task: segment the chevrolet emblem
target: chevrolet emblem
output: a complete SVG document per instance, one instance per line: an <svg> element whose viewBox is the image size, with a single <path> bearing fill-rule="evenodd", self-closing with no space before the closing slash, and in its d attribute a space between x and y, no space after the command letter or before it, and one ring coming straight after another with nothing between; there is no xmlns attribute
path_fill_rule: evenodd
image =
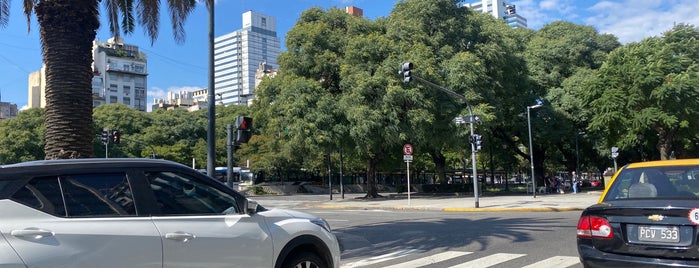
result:
<svg viewBox="0 0 699 268"><path fill-rule="evenodd" d="M650 215L649 217L648 215L648 219L652 221L661 221L666 217L662 215Z"/></svg>

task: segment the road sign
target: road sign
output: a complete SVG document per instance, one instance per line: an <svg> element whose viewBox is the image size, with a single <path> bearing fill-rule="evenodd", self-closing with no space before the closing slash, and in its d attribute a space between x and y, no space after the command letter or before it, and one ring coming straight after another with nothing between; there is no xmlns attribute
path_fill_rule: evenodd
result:
<svg viewBox="0 0 699 268"><path fill-rule="evenodd" d="M404 155L412 155L413 153L413 149L411 144L405 144L403 147L403 151Z"/></svg>
<svg viewBox="0 0 699 268"><path fill-rule="evenodd" d="M411 155L404 155L404 161L409 162L411 162L413 160L413 156Z"/></svg>
<svg viewBox="0 0 699 268"><path fill-rule="evenodd" d="M454 122L457 124L462 124L479 122L480 120L480 116L478 115L475 115L471 116L459 116L454 118Z"/></svg>

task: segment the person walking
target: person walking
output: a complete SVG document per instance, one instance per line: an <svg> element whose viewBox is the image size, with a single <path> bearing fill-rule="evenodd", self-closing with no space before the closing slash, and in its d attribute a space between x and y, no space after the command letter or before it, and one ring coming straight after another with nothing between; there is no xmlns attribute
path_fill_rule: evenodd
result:
<svg viewBox="0 0 699 268"><path fill-rule="evenodd" d="M579 180L578 176L574 170L572 173L572 189L574 194L577 194L578 192L578 186Z"/></svg>

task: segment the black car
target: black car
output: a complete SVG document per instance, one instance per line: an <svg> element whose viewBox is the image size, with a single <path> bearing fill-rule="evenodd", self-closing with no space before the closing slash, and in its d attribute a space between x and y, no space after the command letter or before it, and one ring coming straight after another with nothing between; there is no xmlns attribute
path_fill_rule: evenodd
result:
<svg viewBox="0 0 699 268"><path fill-rule="evenodd" d="M699 159L686 159L644 162L626 165L616 173L600 198L599 203L586 208L582 213L577 226L577 245L581 263L586 267L699 267Z"/></svg>

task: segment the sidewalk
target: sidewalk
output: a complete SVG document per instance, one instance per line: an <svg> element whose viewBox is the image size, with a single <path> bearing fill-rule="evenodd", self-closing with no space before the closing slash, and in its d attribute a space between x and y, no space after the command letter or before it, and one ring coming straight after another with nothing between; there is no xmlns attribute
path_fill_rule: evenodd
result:
<svg viewBox="0 0 699 268"><path fill-rule="evenodd" d="M504 212L508 211L519 212L541 212L572 211L581 210L597 202L602 192L597 190L589 192L557 194L537 194L535 198L530 194L487 196L479 196L478 201L478 208L476 208L476 200L474 196L457 196L443 195L439 196L422 194L412 194L409 200L407 194L400 194L380 193L384 197L371 199L364 199L364 194L346 194L343 200L337 193L332 200L308 202L305 206L330 209L347 209L368 210L373 209L396 210L431 210L457 212Z"/></svg>

